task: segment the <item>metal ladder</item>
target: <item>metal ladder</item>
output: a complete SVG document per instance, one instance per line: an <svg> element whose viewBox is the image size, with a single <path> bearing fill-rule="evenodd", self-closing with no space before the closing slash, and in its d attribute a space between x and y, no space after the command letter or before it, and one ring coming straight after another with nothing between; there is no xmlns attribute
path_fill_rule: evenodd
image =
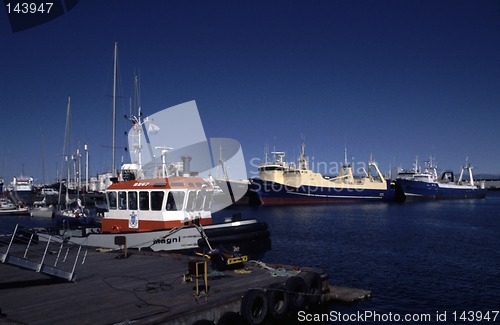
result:
<svg viewBox="0 0 500 325"><path fill-rule="evenodd" d="M82 245L76 245L78 248L72 265L60 265L69 260L70 254L70 245L64 242L61 242L57 251L57 255L53 258L53 251L49 251L49 247L51 243L52 236L49 236L40 260L36 260L27 258L30 249L36 240L34 239L35 233L32 233L25 248L22 257L17 255L22 252L13 250L13 244L18 230L18 226L17 224L10 240L6 253L0 253L0 262L41 273L46 274L50 276L59 278L74 282L76 278L75 270L82 250ZM86 249L79 265L84 264L87 255L87 251ZM61 255L63 255L63 259L61 260Z"/></svg>

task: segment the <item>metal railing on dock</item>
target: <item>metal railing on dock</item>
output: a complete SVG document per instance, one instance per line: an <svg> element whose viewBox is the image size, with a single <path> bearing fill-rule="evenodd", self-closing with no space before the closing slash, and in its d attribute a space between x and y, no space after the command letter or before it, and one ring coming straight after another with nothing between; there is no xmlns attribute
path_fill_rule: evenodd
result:
<svg viewBox="0 0 500 325"><path fill-rule="evenodd" d="M69 281L76 281L76 276L75 272L77 265L84 265L87 254L87 249L82 254L82 246L63 242L57 243L52 240L52 236L48 236L45 246L42 245L36 232L20 229L17 224L11 237L5 253L0 252L0 262L51 276Z"/></svg>

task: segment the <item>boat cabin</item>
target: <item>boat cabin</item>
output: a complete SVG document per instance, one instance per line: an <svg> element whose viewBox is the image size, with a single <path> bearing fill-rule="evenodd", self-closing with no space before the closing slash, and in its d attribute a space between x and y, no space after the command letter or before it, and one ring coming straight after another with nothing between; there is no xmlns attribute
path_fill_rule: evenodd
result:
<svg viewBox="0 0 500 325"><path fill-rule="evenodd" d="M169 229L189 225L194 223L204 225L213 223L210 210L213 198L213 187L201 178L195 177L172 177L168 178L133 180L113 183L105 192L109 210L105 215L102 221L102 233L138 232Z"/></svg>

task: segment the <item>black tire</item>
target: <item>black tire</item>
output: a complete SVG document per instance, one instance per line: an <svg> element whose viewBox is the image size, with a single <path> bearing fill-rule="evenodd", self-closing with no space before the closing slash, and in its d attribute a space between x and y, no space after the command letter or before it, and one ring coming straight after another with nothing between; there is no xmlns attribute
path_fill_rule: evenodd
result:
<svg viewBox="0 0 500 325"><path fill-rule="evenodd" d="M213 321L205 320L199 320L195 321L192 325L214 325L214 322Z"/></svg>
<svg viewBox="0 0 500 325"><path fill-rule="evenodd" d="M289 293L290 299L290 308L293 310L297 310L301 308L305 303L305 296L306 290L305 281L301 277L293 276L288 279L285 284L285 290Z"/></svg>
<svg viewBox="0 0 500 325"><path fill-rule="evenodd" d="M315 272L308 272L304 277L306 291L306 300L309 306L313 306L318 305L321 300L322 287L323 283L319 274Z"/></svg>
<svg viewBox="0 0 500 325"><path fill-rule="evenodd" d="M286 317L289 311L290 297L286 291L284 286L280 283L275 283L270 285L266 291L266 295L268 302L268 314L275 320L280 320Z"/></svg>
<svg viewBox="0 0 500 325"><path fill-rule="evenodd" d="M266 296L262 290L256 289L249 289L243 297L240 310L241 315L246 322L251 325L257 325L263 323L267 315L268 308L268 304Z"/></svg>
<svg viewBox="0 0 500 325"><path fill-rule="evenodd" d="M224 313L219 320L218 319L217 325L231 325L242 324L243 322L242 316L238 313L230 311L225 313Z"/></svg>
<svg viewBox="0 0 500 325"><path fill-rule="evenodd" d="M211 265L212 269L219 271L224 271L227 267L226 261L225 257L221 254L215 254L210 257L211 261Z"/></svg>

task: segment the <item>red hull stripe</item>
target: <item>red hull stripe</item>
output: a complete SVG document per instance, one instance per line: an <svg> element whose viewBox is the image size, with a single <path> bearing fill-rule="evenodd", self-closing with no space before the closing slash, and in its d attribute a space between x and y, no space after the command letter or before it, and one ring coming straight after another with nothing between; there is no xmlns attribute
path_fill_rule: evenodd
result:
<svg viewBox="0 0 500 325"><path fill-rule="evenodd" d="M159 230L171 229L177 227L184 226L184 223L180 221L157 221L139 220L139 228L129 228L129 221L122 219L110 219L104 218L102 221L102 232L105 233L137 232L143 232ZM212 218L205 218L200 221L201 225L208 225L212 224Z"/></svg>

